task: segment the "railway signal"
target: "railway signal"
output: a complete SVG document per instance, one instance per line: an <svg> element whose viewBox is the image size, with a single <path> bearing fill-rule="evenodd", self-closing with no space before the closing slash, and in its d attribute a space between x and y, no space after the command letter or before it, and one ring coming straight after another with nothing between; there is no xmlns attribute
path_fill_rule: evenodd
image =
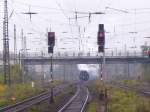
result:
<svg viewBox="0 0 150 112"><path fill-rule="evenodd" d="M105 40L104 42L105 37L104 32L98 32L98 45L101 45L99 46L104 45Z"/></svg>
<svg viewBox="0 0 150 112"><path fill-rule="evenodd" d="M98 36L97 37L98 48L98 52L104 52L105 38L104 24L99 24Z"/></svg>
<svg viewBox="0 0 150 112"><path fill-rule="evenodd" d="M55 32L48 32L48 46L54 47L55 45Z"/></svg>
<svg viewBox="0 0 150 112"><path fill-rule="evenodd" d="M104 52L104 46L98 46L98 51L100 52Z"/></svg>
<svg viewBox="0 0 150 112"><path fill-rule="evenodd" d="M105 35L104 24L99 24L99 27L97 37L98 51L99 53L103 53L103 57L102 55L101 58L103 61L100 65L100 76L99 74L100 78L99 91L99 98L100 100L104 100L105 93L105 89L103 79L104 72L105 60L105 50L104 52L105 46Z"/></svg>
<svg viewBox="0 0 150 112"><path fill-rule="evenodd" d="M53 85L53 65L52 60L53 62L53 54L55 43L55 32L48 32L48 53L52 54L51 55L51 57L50 70L51 82ZM53 93L53 86L51 89L51 93L50 102L53 103L54 102Z"/></svg>
<svg viewBox="0 0 150 112"><path fill-rule="evenodd" d="M48 32L48 53L53 53L53 51L55 44L55 32Z"/></svg>
<svg viewBox="0 0 150 112"><path fill-rule="evenodd" d="M49 46L48 49L48 53L53 53L53 47Z"/></svg>

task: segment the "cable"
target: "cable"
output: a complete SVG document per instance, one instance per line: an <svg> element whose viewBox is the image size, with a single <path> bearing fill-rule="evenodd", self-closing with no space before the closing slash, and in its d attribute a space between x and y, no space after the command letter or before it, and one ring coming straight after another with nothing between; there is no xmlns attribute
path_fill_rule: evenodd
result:
<svg viewBox="0 0 150 112"><path fill-rule="evenodd" d="M66 10L62 9L62 7L60 6L60 9L57 9L57 10L62 11L65 16L67 16L67 19L68 19L68 17L65 12ZM77 27L79 27L79 25L77 24ZM129 25L132 25L132 24L129 24ZM140 24L142 24L141 22ZM70 21L69 24L70 24ZM25 3L27 5L26 3ZM29 5L29 4L28 4ZM59 5L60 5L60 4ZM38 6L37 6L38 7ZM50 8L51 9L51 8ZM53 8L52 9L53 9ZM61 9L61 10L60 9ZM69 12L70 12L70 11ZM75 11L74 11L75 12ZM133 23L134 24L134 23ZM127 26L127 25L126 25ZM71 28L72 28L72 27Z"/></svg>
<svg viewBox="0 0 150 112"><path fill-rule="evenodd" d="M69 22L69 26L72 37L73 37L73 32L70 20L70 16L69 18L64 11L64 10L61 6L57 1L57 0L56 1L57 6L60 8L60 9L66 18Z"/></svg>
<svg viewBox="0 0 150 112"><path fill-rule="evenodd" d="M35 32L40 34L45 34L42 32L39 33L40 32L32 28L30 28L31 30ZM23 20L25 19L21 18L20 14L16 13L17 15L18 17L19 15L19 19L20 17L22 21ZM45 19L43 20L49 23L49 21ZM33 22L32 23L33 25L37 27ZM41 16L38 18L43 18ZM66 23L62 23L60 24L64 24ZM59 21L55 22L58 23L58 22ZM38 28L37 28L35 29L40 29ZM37 16L39 16L38 14ZM22 22L21 21L21 23L22 23Z"/></svg>
<svg viewBox="0 0 150 112"><path fill-rule="evenodd" d="M46 9L59 11L60 12L62 10L55 8L45 7L43 6L30 4L25 3L18 1L16 3L29 6L40 8ZM67 12L71 12L70 11L62 9Z"/></svg>
<svg viewBox="0 0 150 112"><path fill-rule="evenodd" d="M33 28L28 28L36 33L37 33L41 35L41 34L46 34L44 32L41 32L34 29ZM24 21L24 19L19 14L15 13L20 19ZM32 26L36 27L36 29L39 29L39 28L37 28L35 25ZM22 21L20 22L22 24ZM33 23L32 23L33 24ZM22 25L23 26L23 25Z"/></svg>

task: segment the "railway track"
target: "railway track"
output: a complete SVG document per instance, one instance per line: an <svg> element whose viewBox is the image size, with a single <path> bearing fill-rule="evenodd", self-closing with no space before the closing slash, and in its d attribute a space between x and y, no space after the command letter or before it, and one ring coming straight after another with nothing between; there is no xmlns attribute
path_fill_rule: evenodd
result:
<svg viewBox="0 0 150 112"><path fill-rule="evenodd" d="M83 112L88 101L89 95L89 93L88 88L87 88L83 86L78 86L78 88L74 96L57 112Z"/></svg>
<svg viewBox="0 0 150 112"><path fill-rule="evenodd" d="M135 87L127 86L129 85L114 83L116 84L111 84L112 87L115 87L124 89L134 91L145 96L150 97L150 91L142 89L140 89Z"/></svg>
<svg viewBox="0 0 150 112"><path fill-rule="evenodd" d="M30 107L35 104L39 103L50 98L51 94L51 91L47 91L49 92L45 92L35 96L27 99L23 101L19 102L15 104L10 105L2 108L0 108L0 112L21 112L26 109ZM63 89L69 85L66 84L62 84L64 85L60 85L58 86L53 89L54 91L54 97L56 95L62 91L63 91Z"/></svg>

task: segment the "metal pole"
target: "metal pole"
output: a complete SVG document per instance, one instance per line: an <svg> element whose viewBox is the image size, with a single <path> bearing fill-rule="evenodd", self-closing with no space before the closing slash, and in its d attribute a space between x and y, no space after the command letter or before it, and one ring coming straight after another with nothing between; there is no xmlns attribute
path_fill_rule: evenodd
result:
<svg viewBox="0 0 150 112"><path fill-rule="evenodd" d="M21 75L22 79L21 77L23 84L25 82L24 77L24 61L22 60L23 56L24 55L20 52L24 50L25 49L21 49L20 51L19 49L19 64L21 72Z"/></svg>
<svg viewBox="0 0 150 112"><path fill-rule="evenodd" d="M21 72L20 76L21 78L21 82L23 82L23 75L22 68L21 55L21 51L23 50L19 50L19 67Z"/></svg>
<svg viewBox="0 0 150 112"><path fill-rule="evenodd" d="M64 70L64 82L66 79L66 70L65 72L66 68L65 63L63 68Z"/></svg>
<svg viewBox="0 0 150 112"><path fill-rule="evenodd" d="M14 25L14 64L18 63L17 62L16 57L17 59L17 50L16 37L16 25Z"/></svg>
<svg viewBox="0 0 150 112"><path fill-rule="evenodd" d="M101 55L101 58L100 69L101 67L100 72L100 80L103 80L103 64L102 63L103 59L102 61L103 57Z"/></svg>
<svg viewBox="0 0 150 112"><path fill-rule="evenodd" d="M50 102L53 103L54 103L53 90L53 52L51 55L51 62L50 67L51 65L50 69L51 79L52 88L51 86L51 93Z"/></svg>
<svg viewBox="0 0 150 112"><path fill-rule="evenodd" d="M71 72L70 73L72 81L74 80L73 67L72 63L71 66Z"/></svg>
<svg viewBox="0 0 150 112"><path fill-rule="evenodd" d="M125 50L124 53L125 51L125 56L127 56L127 47L125 43L124 47L125 45Z"/></svg>
<svg viewBox="0 0 150 112"><path fill-rule="evenodd" d="M4 72L4 83L9 85L10 86L11 85L10 72L10 60L9 57L10 59L9 55L10 57L9 50L9 42L8 27L8 11L7 0L4 0L4 15L3 30L3 58Z"/></svg>
<svg viewBox="0 0 150 112"><path fill-rule="evenodd" d="M128 61L127 66L128 76L128 80L130 78L130 74L129 67L129 63Z"/></svg>
<svg viewBox="0 0 150 112"><path fill-rule="evenodd" d="M44 82L45 79L45 75L44 77L45 74L44 71L44 67L43 63L41 63L42 65L42 86L44 87L45 80ZM43 55L44 55L42 50L41 53L43 59Z"/></svg>
<svg viewBox="0 0 150 112"><path fill-rule="evenodd" d="M25 46L26 48L25 42L26 44L25 39L24 33L22 28L21 30L21 35L22 47L21 52L22 50L21 58L24 58L25 56L25 48L26 50ZM25 74L24 71L24 61L22 59L21 66L21 71L23 84L25 82L24 75Z"/></svg>
<svg viewBox="0 0 150 112"><path fill-rule="evenodd" d="M53 59L53 53L51 56L51 62L50 66L51 65L50 67L51 79L53 83L53 61L52 63Z"/></svg>
<svg viewBox="0 0 150 112"><path fill-rule="evenodd" d="M107 79L106 72L105 71L105 66L106 62L105 58L106 60L105 55L105 50L104 48L103 59L103 74L104 74L106 79Z"/></svg>
<svg viewBox="0 0 150 112"><path fill-rule="evenodd" d="M19 67L21 70L21 66L20 55L20 50L19 52Z"/></svg>
<svg viewBox="0 0 150 112"><path fill-rule="evenodd" d="M118 55L118 51L116 47L115 50L116 48L116 57Z"/></svg>
<svg viewBox="0 0 150 112"><path fill-rule="evenodd" d="M78 27L79 35L79 54L81 49L80 43L81 45L81 36L80 32L81 34L80 30L80 26Z"/></svg>

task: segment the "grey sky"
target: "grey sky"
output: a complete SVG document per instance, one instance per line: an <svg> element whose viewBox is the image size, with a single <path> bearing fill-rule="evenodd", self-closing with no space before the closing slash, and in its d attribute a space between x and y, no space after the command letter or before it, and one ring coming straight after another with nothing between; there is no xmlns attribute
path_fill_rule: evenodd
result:
<svg viewBox="0 0 150 112"><path fill-rule="evenodd" d="M78 51L79 45L79 40L76 40L76 38L79 38L78 26L82 27L81 28L81 33L80 33L82 40L82 51L87 51L92 50L97 51L97 43L96 45L97 38L98 24L103 23L105 24L105 29L107 33L106 36L106 47L114 49L117 48L121 50L124 49L126 43L128 49L133 46L138 46L142 45L146 42L150 40L142 38L150 35L150 19L149 21L150 15L150 1L148 0L89 0L21 0L9 0L8 2L9 10L9 14L14 10L13 16L9 20L10 49L13 50L13 25L16 24L17 26L17 34L18 42L17 40L18 49L21 49L21 28L24 28L24 33L27 38L27 48L33 51L37 50L40 51L42 50L47 51L46 32L46 28L51 28L51 30L56 32L57 41L56 48L55 46L56 51L63 51L58 48L67 48L67 51ZM91 23L88 23L88 18L78 19L77 23L75 20L71 20L69 26L69 20L66 18L74 18L75 16L74 11L89 12L97 12L101 11L106 13L103 15L92 15L91 19ZM2 50L2 33L3 1L1 0L0 21L1 22L0 27L0 39L1 37L0 46L0 50ZM22 12L26 12L29 10L29 6L31 7L31 11L39 13L32 16L32 21L30 22L29 16L21 14ZM106 9L106 7L110 7L123 10L130 12L129 13L125 13L109 9ZM78 14L78 17L83 16L87 16L89 15ZM139 33L135 34L131 34L128 32L135 32L135 31ZM132 37L136 37L134 42ZM29 33L34 33L31 35L27 34ZM142 9L146 7L148 9ZM34 42L38 40L40 42ZM85 27L85 32L83 31ZM61 33L66 32L68 33Z"/></svg>

